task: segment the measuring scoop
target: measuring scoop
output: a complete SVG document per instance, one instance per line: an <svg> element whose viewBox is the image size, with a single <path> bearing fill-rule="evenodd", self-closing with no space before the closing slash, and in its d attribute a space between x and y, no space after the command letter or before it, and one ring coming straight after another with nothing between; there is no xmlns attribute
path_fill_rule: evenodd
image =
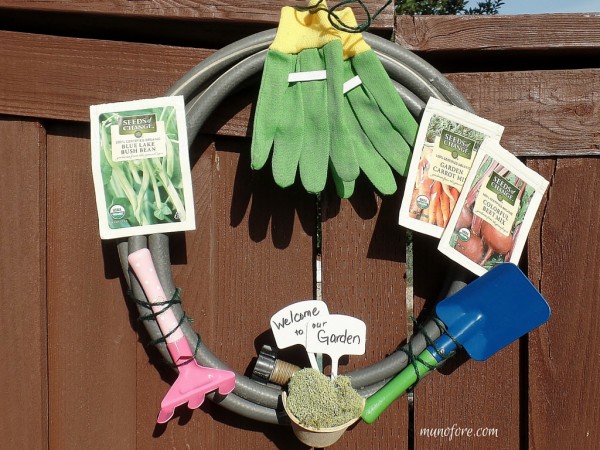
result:
<svg viewBox="0 0 600 450"><path fill-rule="evenodd" d="M436 308L436 314L446 326L447 331L421 353L413 365L408 366L394 378L367 400L362 416L364 422L371 423L397 398L401 395L421 377L444 360L453 355L459 345L464 348L471 358L480 361L487 359L506 346L547 321L551 315L549 305L519 268L511 263L504 263L497 266L452 296L440 302Z"/></svg>
<svg viewBox="0 0 600 450"><path fill-rule="evenodd" d="M136 275L149 301L156 318L159 327L165 339L168 351L179 371L179 375L163 399L157 421L159 423L166 423L174 414L175 408L186 403L190 409L196 409L203 403L206 394L216 390L223 395L231 393L235 387L235 373L230 371L203 367L196 362L188 341L179 326L179 322L171 309L163 304L167 299L162 286L158 278L149 250L145 248L132 253L128 257L129 264Z"/></svg>

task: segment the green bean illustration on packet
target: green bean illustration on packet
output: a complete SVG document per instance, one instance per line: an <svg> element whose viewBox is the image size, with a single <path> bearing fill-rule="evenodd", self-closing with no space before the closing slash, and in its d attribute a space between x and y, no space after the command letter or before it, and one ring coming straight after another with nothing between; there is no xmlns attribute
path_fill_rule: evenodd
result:
<svg viewBox="0 0 600 450"><path fill-rule="evenodd" d="M165 138L165 156L133 159L115 162L111 152L112 127L118 125L123 116L117 113L103 114L99 117L100 127L101 163L107 207L118 204L125 208L125 221L120 225L116 223L115 228L121 227L150 225L160 223L178 222L185 219L185 213L182 177L179 161L179 147L175 109L171 107L135 111L138 115L155 115L157 122L164 122Z"/></svg>

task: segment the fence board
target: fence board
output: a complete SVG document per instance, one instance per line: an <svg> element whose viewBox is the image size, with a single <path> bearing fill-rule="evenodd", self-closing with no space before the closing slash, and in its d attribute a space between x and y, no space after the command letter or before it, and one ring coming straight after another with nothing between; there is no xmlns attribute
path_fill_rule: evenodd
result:
<svg viewBox="0 0 600 450"><path fill-rule="evenodd" d="M525 50L531 51L599 49L600 45L600 13L584 14L502 15L488 16L397 16L396 25L395 42L411 50L422 52L488 51L504 51L512 53Z"/></svg>
<svg viewBox="0 0 600 450"><path fill-rule="evenodd" d="M0 31L0 38L3 44L0 50L0 76L3 83L0 104L0 112L11 112L17 115L80 121L89 121L89 105L94 104L145 98L162 95L176 79L209 54L207 50L127 43L115 43L85 39L76 39Z"/></svg>
<svg viewBox="0 0 600 450"><path fill-rule="evenodd" d="M167 0L157 0L138 2L123 0L115 0L110 2L98 1L71 1L67 3L59 1L33 0L1 0L0 8L13 9L30 12L50 12L112 15L122 17L137 18L142 17L192 20L203 21L214 21L218 20L239 23L255 22L276 25L279 20L280 10L283 6L300 5L305 3L278 0L269 0L259 3L247 0L236 1L228 0L221 0L209 3L197 0L181 0L174 2ZM378 28L391 28L393 24L393 8L387 7L373 24ZM372 14L381 7L382 3L376 0L364 0L365 5ZM359 20L364 20L366 16L361 8L354 8L355 14ZM329 2L329 6L335 5L337 1Z"/></svg>
<svg viewBox="0 0 600 450"><path fill-rule="evenodd" d="M471 360L463 353L459 353L443 365L439 370L428 375L414 389L414 448L487 449L512 449L519 448L521 425L520 394L519 343L501 351L488 361L478 362ZM452 264L437 251L437 239L415 233L414 242L415 314L423 323L432 313L435 305L443 291L444 281L451 268Z"/></svg>
<svg viewBox="0 0 600 450"><path fill-rule="evenodd" d="M367 326L366 354L362 356L350 356L347 366L340 365L340 373L356 368L365 367L382 359L406 340L406 296L404 234L396 225L400 198L398 194L381 199L373 193L373 188L361 179L351 201L340 201L331 190L324 196L322 240L322 280L323 298L328 304L330 313L354 316L364 321ZM402 398L389 408L385 415L370 426L360 422L354 432L331 448L371 448L380 441L404 448L408 442L408 409L406 398Z"/></svg>
<svg viewBox="0 0 600 450"><path fill-rule="evenodd" d="M593 206L600 172L600 161L596 158L531 161L530 165L552 181L552 186L535 234L529 244L530 276L538 285L552 307L552 316L548 324L529 336L529 448L564 448L576 444L578 448L594 449L600 440L597 424L600 420L597 404L600 397L600 389L596 381L600 373L600 357L595 345L600 337L596 319L600 313L597 295L600 289L600 274L597 261L600 256L599 231L600 211Z"/></svg>
<svg viewBox="0 0 600 450"><path fill-rule="evenodd" d="M513 72L491 73L453 74L447 76L465 95L479 115L506 126L502 139L502 144L516 154L522 156L562 155L568 156L600 154L600 140L596 131L600 126L600 105L595 87L600 84L600 69L584 70Z"/></svg>
<svg viewBox="0 0 600 450"><path fill-rule="evenodd" d="M415 417L414 422L415 448L433 448L488 449L514 449L519 447L520 437L519 376L519 346L516 342L484 363L471 360L454 368L455 361L448 361L445 367L425 378L415 389Z"/></svg>
<svg viewBox="0 0 600 450"><path fill-rule="evenodd" d="M91 178L89 133L86 127L73 124L50 126L48 134L48 289L48 331L50 448L59 449L135 448L136 433L136 386L139 381L136 374L137 339L131 327L128 310L123 300L122 289L113 263L116 257L113 246L102 246L98 234L97 215L93 198L93 187Z"/></svg>
<svg viewBox="0 0 600 450"><path fill-rule="evenodd" d="M139 44L39 36L18 33L0 32L5 44L0 50L0 61L5 70L0 73L2 94L0 98L0 112L28 116L83 121L89 120L89 104L159 96L184 73L209 54L207 50ZM479 114L506 126L503 144L517 155L563 155L600 154L600 142L594 130L600 127L599 100L594 88L600 84L600 69L576 70L469 73L449 74L450 78L472 103ZM207 132L246 137L251 116L251 105L257 94L254 90L246 96L238 96L225 108L220 109L206 127ZM44 66L44 71L36 70Z"/></svg>
<svg viewBox="0 0 600 450"><path fill-rule="evenodd" d="M0 433L3 445L9 448L47 448L48 400L47 382L46 276L46 252L45 243L46 223L45 190L46 152L45 131L37 121L1 117L0 122L0 155L3 162L2 175L0 179L0 203L2 210L0 217L0 283L2 287L0 325L2 336L0 343L0 359L5 362L0 367L0 393L4 406L0 415Z"/></svg>

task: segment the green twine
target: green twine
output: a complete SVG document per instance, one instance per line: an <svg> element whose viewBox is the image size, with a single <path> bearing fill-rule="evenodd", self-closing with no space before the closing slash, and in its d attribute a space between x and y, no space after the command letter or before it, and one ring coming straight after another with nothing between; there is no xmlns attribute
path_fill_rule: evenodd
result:
<svg viewBox="0 0 600 450"><path fill-rule="evenodd" d="M127 296L138 305L150 311L150 313L144 315L140 315L137 320L140 322L147 321L156 321L157 317L176 304L181 304L181 289L177 287L171 299L166 301L149 303L150 302L136 298L131 290L127 291ZM170 331L158 338L149 341L146 345L148 347L156 346L158 344L166 342L166 339L173 334L176 330L180 328L184 321L193 322L193 319L184 312L177 325ZM167 363L173 367L178 367L189 363L196 357L201 341L201 336L196 332L197 340L193 353L193 357L186 361L180 364ZM161 307L165 307L155 312L153 311L153 307Z"/></svg>
<svg viewBox="0 0 600 450"><path fill-rule="evenodd" d="M326 11L328 14L328 18L332 26L337 30L350 33L360 33L365 31L370 27L372 23L392 2L392 0L387 0L385 4L374 13L372 15L362 0L343 0L328 9L320 6L325 0L318 0L314 5L308 6L296 6L296 9L303 11L309 11L313 12L320 11ZM337 15L336 11L349 4L358 4L362 9L366 15L366 20L356 26L352 26L347 24Z"/></svg>
<svg viewBox="0 0 600 450"><path fill-rule="evenodd" d="M412 347L412 341L408 341L408 348L402 347L398 349L407 355L410 365L412 365L417 377L416 382L410 387L411 389L415 387L423 377L419 370L418 363L422 364L424 366L429 370L433 370L440 365L432 365L415 354ZM425 330L423 326L422 327L412 315L410 318L419 331L423 336L428 346L432 346L439 355L440 353L440 349L434 341ZM462 348L462 345L456 340L454 336L449 333L445 324L438 317L433 317L432 319L437 326L442 334L446 334L453 342L457 348ZM450 357L454 355L454 351L446 355L443 355L443 362Z"/></svg>

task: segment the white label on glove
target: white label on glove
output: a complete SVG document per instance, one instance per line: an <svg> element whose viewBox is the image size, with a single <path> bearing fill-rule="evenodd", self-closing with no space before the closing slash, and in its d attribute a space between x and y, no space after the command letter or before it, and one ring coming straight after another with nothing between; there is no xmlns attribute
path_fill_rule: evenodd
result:
<svg viewBox="0 0 600 450"><path fill-rule="evenodd" d="M270 320L271 328L277 344L278 348L283 349L298 344L306 345L306 328L307 322L313 319L326 320L329 315L328 309L325 302L318 300L307 300L292 304L282 309L273 315Z"/></svg>
<svg viewBox="0 0 600 450"><path fill-rule="evenodd" d="M344 83L343 86L343 93L346 94L346 93L362 84L362 82L359 76L357 75Z"/></svg>
<svg viewBox="0 0 600 450"><path fill-rule="evenodd" d="M325 80L327 77L326 70L319 70L315 71L297 72L288 74L288 83L308 81Z"/></svg>

